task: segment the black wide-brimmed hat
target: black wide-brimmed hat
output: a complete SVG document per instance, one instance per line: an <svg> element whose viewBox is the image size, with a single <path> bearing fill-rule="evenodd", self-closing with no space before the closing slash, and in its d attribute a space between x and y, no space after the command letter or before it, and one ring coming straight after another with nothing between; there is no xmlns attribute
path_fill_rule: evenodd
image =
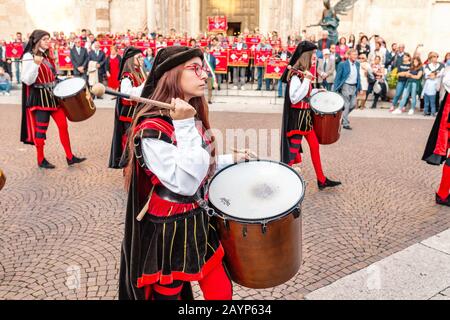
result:
<svg viewBox="0 0 450 320"><path fill-rule="evenodd" d="M204 59L202 50L197 48L193 48L185 46L173 46L160 49L157 54L154 61L152 68L144 86L141 96L146 98L150 97L153 93L157 85L159 80L164 74L166 72L188 61L193 58L198 57L203 60Z"/></svg>
<svg viewBox="0 0 450 320"><path fill-rule="evenodd" d="M30 34L29 39L23 53L24 54L32 51L35 46L44 36L49 36L50 38L50 33L46 31L37 29Z"/></svg>
<svg viewBox="0 0 450 320"><path fill-rule="evenodd" d="M308 41L302 41L297 45L296 49L291 58L288 65L293 66L297 61L303 53L317 49L317 45L312 42ZM281 78L281 81L287 83L287 78L289 70L290 69L286 68Z"/></svg>
<svg viewBox="0 0 450 320"><path fill-rule="evenodd" d="M120 62L119 72L118 74L119 80L120 80L125 64L127 61L129 59L142 52L141 50L135 47L131 46L125 49L123 56Z"/></svg>

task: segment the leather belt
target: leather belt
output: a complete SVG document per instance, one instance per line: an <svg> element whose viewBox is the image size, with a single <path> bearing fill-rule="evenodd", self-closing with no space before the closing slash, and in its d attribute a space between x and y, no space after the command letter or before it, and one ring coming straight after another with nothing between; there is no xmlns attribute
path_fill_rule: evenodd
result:
<svg viewBox="0 0 450 320"><path fill-rule="evenodd" d="M157 185L159 186L156 186L154 191L159 197L163 199L171 202L182 203L192 203L196 202L199 198L197 194L196 194L192 196L185 196L175 193L171 191L167 188L162 185Z"/></svg>
<svg viewBox="0 0 450 320"><path fill-rule="evenodd" d="M56 83L57 82L53 82L49 83L35 84L34 83L33 87L39 89L53 89L55 87Z"/></svg>

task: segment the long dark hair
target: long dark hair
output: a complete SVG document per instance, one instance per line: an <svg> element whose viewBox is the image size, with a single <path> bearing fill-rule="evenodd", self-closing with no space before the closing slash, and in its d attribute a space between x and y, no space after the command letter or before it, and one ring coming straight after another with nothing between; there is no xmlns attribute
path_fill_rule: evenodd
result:
<svg viewBox="0 0 450 320"><path fill-rule="evenodd" d="M413 58L411 65L411 70L416 71L421 69L422 67L422 62L420 58L420 57L417 56ZM414 65L414 61L417 61L418 63L418 65L416 66Z"/></svg>
<svg viewBox="0 0 450 320"><path fill-rule="evenodd" d="M180 84L182 73L184 69L183 65L180 65L164 73L160 79L153 93L149 98L153 100L170 103L172 98L179 98L184 100L185 96ZM168 116L169 112L153 105L142 105L139 109L133 119L128 138L127 145L129 157L125 178L125 185L129 187L131 179L131 164L135 161L134 152L134 137L133 133L141 117L152 114L160 114ZM197 113L196 118L200 120L206 133L209 134L209 138L211 142L211 160L209 174L211 177L215 170L215 139L211 132L211 129L209 119L209 111L207 102L204 96L190 98L191 99L187 102L196 109Z"/></svg>
<svg viewBox="0 0 450 320"><path fill-rule="evenodd" d="M311 62L314 51L315 50L311 50L303 53L301 55L297 61L296 61L291 70L289 70L287 80L289 81L296 72L294 69L299 69L297 70L304 71L309 71L311 67Z"/></svg>

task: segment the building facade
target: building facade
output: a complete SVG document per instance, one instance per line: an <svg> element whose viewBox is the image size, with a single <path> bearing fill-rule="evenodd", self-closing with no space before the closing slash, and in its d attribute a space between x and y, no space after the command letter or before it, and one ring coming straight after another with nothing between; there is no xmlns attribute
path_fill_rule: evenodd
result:
<svg viewBox="0 0 450 320"><path fill-rule="evenodd" d="M277 31L285 42L288 35L306 29L308 34L319 34L321 27L308 27L319 22L323 8L323 2L319 0L63 0L0 0L0 38L8 39L17 31L28 33L35 28L57 31L71 32L86 28L96 33L103 32L122 32L128 29L135 31L155 31L167 34L171 28L193 35L206 31L207 16L226 15L229 23L235 31L258 28L262 32ZM378 34L387 40L388 44L395 42L405 42L408 51L413 51L417 44L422 43L424 47L423 51L434 50L442 54L450 49L450 0L358 0L354 7L344 16L340 17L339 35L346 36L363 32L369 35Z"/></svg>

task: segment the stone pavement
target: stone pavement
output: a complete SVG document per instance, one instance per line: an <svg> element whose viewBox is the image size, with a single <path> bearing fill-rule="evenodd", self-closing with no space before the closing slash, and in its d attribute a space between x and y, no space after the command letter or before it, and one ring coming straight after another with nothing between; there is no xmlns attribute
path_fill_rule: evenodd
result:
<svg viewBox="0 0 450 320"><path fill-rule="evenodd" d="M74 153L89 159L82 164L67 169L54 122L50 124L46 152L48 159L58 167L53 171L42 171L35 166L35 148L19 143L20 106L1 104L8 97L0 97L0 165L9 179L0 194L0 299L117 299L117 281L126 197L121 172L107 168L113 121L111 101L98 102L106 108L100 108L91 119L80 123L69 123ZM340 139L336 144L320 147L325 174L342 181L343 185L333 190L318 191L309 155L309 148L305 147L302 171L307 185L306 196L303 205L303 248L304 262L298 274L286 283L274 288L258 290L234 286L234 299L302 299L307 294L334 282L404 249L450 228L450 209L434 204L434 192L439 182L441 168L426 165L420 159L426 139L432 124L430 118L416 117L407 120L390 115L386 110L354 111L351 121L354 131L343 131ZM281 116L277 113L253 113L211 112L212 125L222 131L228 128L254 128L279 129ZM372 118L370 112L384 114L384 118ZM196 297L201 298L199 287L194 286ZM254 110L266 107L258 101ZM230 108L236 104L223 98ZM250 102L250 98L240 99L239 103Z"/></svg>
<svg viewBox="0 0 450 320"><path fill-rule="evenodd" d="M304 298L313 300L322 299L352 299L365 300L369 299L396 300L404 299L413 300L450 300L450 229L405 249L350 275L338 280L330 285L317 290L309 294Z"/></svg>

